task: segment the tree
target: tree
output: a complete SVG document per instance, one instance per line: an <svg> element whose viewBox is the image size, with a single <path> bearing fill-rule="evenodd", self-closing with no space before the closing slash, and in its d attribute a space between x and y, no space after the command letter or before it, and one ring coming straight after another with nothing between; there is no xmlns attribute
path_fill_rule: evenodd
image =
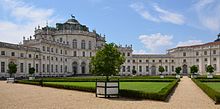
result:
<svg viewBox="0 0 220 109"><path fill-rule="evenodd" d="M30 68L29 69L29 74L32 75L35 73L35 69L36 68L32 67Z"/></svg>
<svg viewBox="0 0 220 109"><path fill-rule="evenodd" d="M213 65L208 65L206 68L206 72L210 73L211 75L214 71L214 67L211 66Z"/></svg>
<svg viewBox="0 0 220 109"><path fill-rule="evenodd" d="M8 65L8 71L7 71L10 75L11 78L13 73L14 75L17 71L17 66L14 62L10 62Z"/></svg>
<svg viewBox="0 0 220 109"><path fill-rule="evenodd" d="M165 70L163 66L159 66L159 70L158 68L159 72L161 72L161 75Z"/></svg>
<svg viewBox="0 0 220 109"><path fill-rule="evenodd" d="M134 69L132 69L132 74L135 75L136 75L137 71Z"/></svg>
<svg viewBox="0 0 220 109"><path fill-rule="evenodd" d="M112 75L115 75L119 73L121 65L125 62L125 59L123 55L118 51L118 46L113 43L109 43L111 44L105 44L103 48L97 51L96 55L91 59L91 72L92 74L106 76L106 80L109 81L108 77Z"/></svg>
<svg viewBox="0 0 220 109"><path fill-rule="evenodd" d="M190 70L191 74L194 74L198 72L198 67L195 65L194 65L190 67Z"/></svg>
<svg viewBox="0 0 220 109"><path fill-rule="evenodd" d="M176 67L175 70L176 74L178 74L179 75L182 69L181 67Z"/></svg>

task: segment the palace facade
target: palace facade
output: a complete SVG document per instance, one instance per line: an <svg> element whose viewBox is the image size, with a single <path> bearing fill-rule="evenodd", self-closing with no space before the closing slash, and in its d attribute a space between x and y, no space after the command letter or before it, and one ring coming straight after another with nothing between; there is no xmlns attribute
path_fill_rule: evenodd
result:
<svg viewBox="0 0 220 109"><path fill-rule="evenodd" d="M34 67L36 71L35 76L65 76L80 75L89 74L89 65L91 57L95 55L96 51L102 47L105 43L105 36L100 35L94 29L91 33L88 27L79 23L75 18L71 18L64 23L57 23L55 27L51 27L47 26L43 28L39 27L35 29L35 34L26 39L27 38L23 38L23 44L13 44L2 42L0 42L0 77L7 77L9 76L7 72L8 68L8 63L12 62L16 63L18 69L15 75L17 77L24 77L29 76L28 72L29 68ZM158 54L154 55L142 54L133 54L132 46L120 46L118 48L121 52L126 58L125 62L121 68L120 75L131 75L134 68L137 72L137 75L155 75L159 74L158 69L159 66L164 66L165 70L165 74L171 74L175 73L175 67L181 66L183 70L182 71L183 74L188 74L190 71L189 67L193 65L198 66L200 74L205 74L205 67L211 64L215 69L216 74L220 73L220 34L217 39L213 42L208 43L199 45L178 47L177 48L169 49L167 54Z"/></svg>

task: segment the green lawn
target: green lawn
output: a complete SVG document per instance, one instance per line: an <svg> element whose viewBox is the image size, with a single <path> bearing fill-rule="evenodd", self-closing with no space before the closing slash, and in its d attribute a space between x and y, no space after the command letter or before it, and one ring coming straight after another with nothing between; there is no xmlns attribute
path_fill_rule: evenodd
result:
<svg viewBox="0 0 220 109"><path fill-rule="evenodd" d="M217 91L220 92L220 82L204 82L202 83Z"/></svg>
<svg viewBox="0 0 220 109"><path fill-rule="evenodd" d="M138 91L149 92L156 92L154 93L161 91L161 89L165 87L171 83L169 82L120 82L120 89L125 89ZM54 84L63 85L74 86L89 87L93 87L94 89L95 85L95 82L44 82L47 84Z"/></svg>

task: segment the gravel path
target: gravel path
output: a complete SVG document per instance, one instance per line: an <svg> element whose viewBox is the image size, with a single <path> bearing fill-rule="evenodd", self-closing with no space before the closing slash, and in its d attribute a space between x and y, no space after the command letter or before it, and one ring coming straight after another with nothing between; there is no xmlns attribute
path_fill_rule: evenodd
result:
<svg viewBox="0 0 220 109"><path fill-rule="evenodd" d="M65 90L45 87L34 86L30 85L16 84L8 84L3 81L0 82L0 109L184 109L220 109L220 105L215 105L213 101L204 93L187 77L183 77L180 82L174 93L170 98L169 102L165 102L148 100L134 100L122 98L118 99L112 99L96 98L94 93L89 93L69 90Z"/></svg>

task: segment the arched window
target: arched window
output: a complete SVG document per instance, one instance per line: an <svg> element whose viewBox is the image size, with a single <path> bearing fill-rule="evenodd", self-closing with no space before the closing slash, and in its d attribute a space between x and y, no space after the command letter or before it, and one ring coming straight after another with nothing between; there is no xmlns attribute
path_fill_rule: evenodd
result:
<svg viewBox="0 0 220 109"><path fill-rule="evenodd" d="M91 41L89 41L89 48L91 51L92 46Z"/></svg>
<svg viewBox="0 0 220 109"><path fill-rule="evenodd" d="M85 74L86 70L86 64L87 63L83 62L81 64L81 73L84 74Z"/></svg>
<svg viewBox="0 0 220 109"><path fill-rule="evenodd" d="M73 46L72 44L73 48L75 48L76 50L77 46L77 40L75 38L73 41Z"/></svg>
<svg viewBox="0 0 220 109"><path fill-rule="evenodd" d="M81 49L85 49L86 43L85 45L85 40L82 40L81 43Z"/></svg>
<svg viewBox="0 0 220 109"><path fill-rule="evenodd" d="M75 60L72 64L72 71L74 75L77 74L77 69L78 65L76 61Z"/></svg>

